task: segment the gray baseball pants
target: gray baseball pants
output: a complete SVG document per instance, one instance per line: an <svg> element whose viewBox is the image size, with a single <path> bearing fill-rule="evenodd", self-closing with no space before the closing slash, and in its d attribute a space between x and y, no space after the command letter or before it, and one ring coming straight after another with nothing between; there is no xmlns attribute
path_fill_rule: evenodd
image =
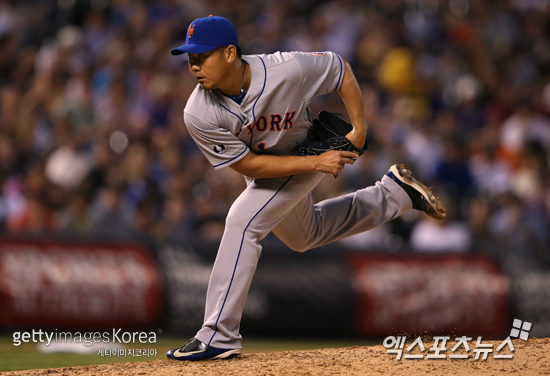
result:
<svg viewBox="0 0 550 376"><path fill-rule="evenodd" d="M248 292L261 252L259 242L271 231L293 250L300 252L369 230L397 217L412 208L412 202L404 190L396 183L386 176L373 186L348 194L314 204L310 193L323 177L323 173L312 172L299 174L289 177L247 180L248 186L232 205L227 216L225 229L210 279L207 293L204 324L195 337L201 341L216 348L229 349L241 348L240 321Z"/></svg>

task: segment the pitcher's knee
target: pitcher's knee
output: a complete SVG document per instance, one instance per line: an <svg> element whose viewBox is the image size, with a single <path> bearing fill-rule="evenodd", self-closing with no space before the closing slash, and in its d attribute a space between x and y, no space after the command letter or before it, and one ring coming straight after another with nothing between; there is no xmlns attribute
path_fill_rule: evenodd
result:
<svg viewBox="0 0 550 376"><path fill-rule="evenodd" d="M259 241L271 230L263 228L255 223L250 223L250 219L252 219L242 215L233 210L230 210L226 218L225 229L225 233L243 234L247 234L251 237L258 241Z"/></svg>
<svg viewBox="0 0 550 376"><path fill-rule="evenodd" d="M298 241L292 240L294 241L284 241L285 244L293 251L302 253L310 249L309 242L304 242Z"/></svg>
<svg viewBox="0 0 550 376"><path fill-rule="evenodd" d="M245 228L246 224L246 223L243 224L244 221L241 219L235 211L230 210L228 214L227 215L225 222L225 232L243 232Z"/></svg>

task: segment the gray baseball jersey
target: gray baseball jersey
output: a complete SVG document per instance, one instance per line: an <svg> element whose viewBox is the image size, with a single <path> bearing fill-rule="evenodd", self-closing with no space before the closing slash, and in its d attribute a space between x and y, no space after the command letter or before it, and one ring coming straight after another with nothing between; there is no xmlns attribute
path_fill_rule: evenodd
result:
<svg viewBox="0 0 550 376"><path fill-rule="evenodd" d="M252 77L250 87L241 105L229 98L215 91L204 90L198 85L189 99L184 111L184 117L187 128L199 147L215 168L221 168L236 162L244 157L248 150L274 155L297 155L297 143L304 140L312 119L308 107L312 99L319 95L336 91L341 87L344 71L344 65L340 56L330 52L324 53L281 52L270 55L242 56L251 67Z"/></svg>
<svg viewBox="0 0 550 376"><path fill-rule="evenodd" d="M323 177L323 173L309 172L286 177L257 179L246 178L248 186L232 205L227 217L225 230L211 276L207 293L204 324L195 337L211 346L224 349L241 348L240 322L246 298L261 251L259 241L272 231L293 250L303 251L374 228L400 215L413 207L409 197L399 185L386 176L374 186L346 195L314 204L310 193ZM308 104L317 96L338 91L342 84L345 68L342 58L334 53L281 52L269 55L242 56L251 67L252 75L250 87L241 105L216 91L208 91L197 86L185 107L184 117L187 128L201 150L216 169L223 168L244 158L249 151L274 155L297 155L297 143L304 140L312 119Z"/></svg>

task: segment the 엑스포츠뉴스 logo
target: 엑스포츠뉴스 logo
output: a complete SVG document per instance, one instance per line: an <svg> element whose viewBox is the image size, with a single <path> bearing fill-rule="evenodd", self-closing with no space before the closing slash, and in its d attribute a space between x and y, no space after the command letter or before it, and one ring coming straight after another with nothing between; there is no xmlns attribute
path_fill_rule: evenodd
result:
<svg viewBox="0 0 550 376"><path fill-rule="evenodd" d="M448 355L449 359L462 359L487 360L489 354L493 353L493 358L498 359L513 359L515 350L513 343L511 338L519 338L527 342L529 336L529 332L532 328L532 323L524 321L518 319L514 319L512 328L509 336L495 349L493 343L482 343L482 337L478 335L473 351L474 355L470 356L470 348L469 343L475 337L455 337L456 343L451 349L452 354ZM389 336L384 339L383 343L383 347L387 349L387 354L396 354L396 360L407 359L424 359L424 354L427 348L423 345L423 339L420 335L405 350L405 344L407 340L407 336ZM443 359L448 356L445 354L439 354L447 351L447 341L452 338L449 336L433 336L434 342L433 347L429 349L426 359ZM454 353L463 346L465 351L461 353ZM507 346L508 348L508 353L501 353ZM412 354L416 346L420 350Z"/></svg>
<svg viewBox="0 0 550 376"><path fill-rule="evenodd" d="M510 337L519 338L525 341L527 341L529 336L529 331L531 330L532 324L532 323L524 321L524 322L518 319L514 319L513 324L513 328L512 328L510 333Z"/></svg>

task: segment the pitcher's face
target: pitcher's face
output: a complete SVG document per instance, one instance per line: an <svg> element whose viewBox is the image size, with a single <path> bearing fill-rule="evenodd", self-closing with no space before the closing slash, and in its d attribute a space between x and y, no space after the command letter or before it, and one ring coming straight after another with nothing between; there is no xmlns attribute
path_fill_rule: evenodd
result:
<svg viewBox="0 0 550 376"><path fill-rule="evenodd" d="M189 68L192 74L201 86L204 89L208 90L217 89L225 75L227 67L227 61L220 49L216 48L208 52L199 54L189 53Z"/></svg>

